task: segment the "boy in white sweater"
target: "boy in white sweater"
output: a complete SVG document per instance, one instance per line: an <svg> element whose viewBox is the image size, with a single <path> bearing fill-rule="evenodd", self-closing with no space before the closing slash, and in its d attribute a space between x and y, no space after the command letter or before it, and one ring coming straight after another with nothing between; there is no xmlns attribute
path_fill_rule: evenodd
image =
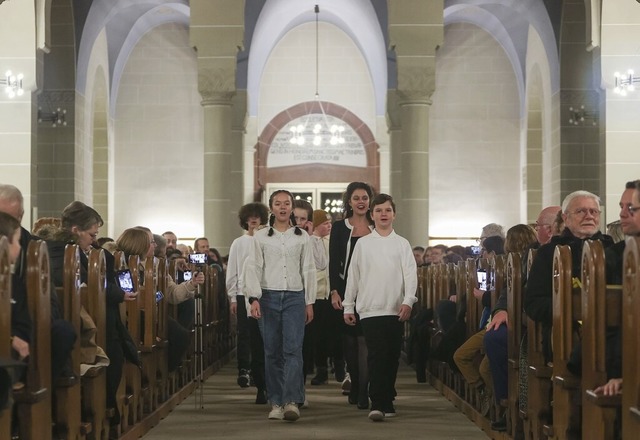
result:
<svg viewBox="0 0 640 440"><path fill-rule="evenodd" d="M349 325L356 325L355 310L359 313L368 351L368 365L370 377L369 394L372 404L369 418L374 421L380 421L387 417L394 417L396 413L393 403L396 394L395 385L400 354L404 322L410 318L412 306L416 302L417 276L417 268L411 246L407 240L394 232L395 206L392 197L386 194L379 194L373 200L371 206L371 215L375 224L375 230L370 234L363 237L356 243L348 273L344 302L344 322Z"/></svg>

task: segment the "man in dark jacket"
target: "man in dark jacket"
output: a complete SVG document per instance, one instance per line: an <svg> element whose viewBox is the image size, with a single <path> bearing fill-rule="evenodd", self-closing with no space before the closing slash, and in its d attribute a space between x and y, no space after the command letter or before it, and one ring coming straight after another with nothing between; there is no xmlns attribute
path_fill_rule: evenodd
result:
<svg viewBox="0 0 640 440"><path fill-rule="evenodd" d="M543 329L543 345L547 361L552 361L551 345L550 343L552 320L553 257L556 245L566 245L570 246L572 258L572 276L581 279L581 262L582 250L585 240L601 240L605 248L613 244L612 239L599 231L600 221L600 200L598 196L586 191L577 191L568 195L564 200L562 206L562 216L565 224L565 228L561 235L553 237L549 243L540 247L533 261L525 290L524 305L525 311L532 320L542 323Z"/></svg>

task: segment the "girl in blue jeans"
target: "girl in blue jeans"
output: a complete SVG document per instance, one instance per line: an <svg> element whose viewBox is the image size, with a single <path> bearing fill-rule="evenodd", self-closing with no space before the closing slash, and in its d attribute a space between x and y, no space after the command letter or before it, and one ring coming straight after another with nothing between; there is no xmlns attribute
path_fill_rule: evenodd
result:
<svg viewBox="0 0 640 440"><path fill-rule="evenodd" d="M262 319L262 331L265 355L265 375L268 397L272 405L268 419L295 421L299 418L298 404L304 403L304 384L302 347L305 325L312 321L316 290L316 272L309 235L303 230L294 225L293 212L293 196L289 191L279 190L270 195L269 204L270 212L269 227L255 232L253 246L245 265L245 293L249 298L252 318Z"/></svg>

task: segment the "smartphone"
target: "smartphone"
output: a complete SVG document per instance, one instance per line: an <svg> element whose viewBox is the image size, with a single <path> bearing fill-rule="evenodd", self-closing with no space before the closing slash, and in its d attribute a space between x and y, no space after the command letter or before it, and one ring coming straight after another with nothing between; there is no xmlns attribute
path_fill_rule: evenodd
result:
<svg viewBox="0 0 640 440"><path fill-rule="evenodd" d="M163 299L164 297L163 293L161 291L157 291L156 294L156 303Z"/></svg>
<svg viewBox="0 0 640 440"><path fill-rule="evenodd" d="M123 291L128 292L134 292L134 287L130 270L126 269L117 271L117 281L119 286Z"/></svg>
<svg viewBox="0 0 640 440"><path fill-rule="evenodd" d="M487 274L486 270L482 269L478 269L477 271L477 275L478 289L480 290L487 291Z"/></svg>
<svg viewBox="0 0 640 440"><path fill-rule="evenodd" d="M183 274L183 279L184 281L188 281L192 279L192 272L190 271L184 271Z"/></svg>
<svg viewBox="0 0 640 440"><path fill-rule="evenodd" d="M194 254L189 254L189 263L196 264L206 264L207 262L207 254L203 253L192 253Z"/></svg>
<svg viewBox="0 0 640 440"><path fill-rule="evenodd" d="M471 253L474 255L480 255L481 253L481 246L470 246L471 250Z"/></svg>

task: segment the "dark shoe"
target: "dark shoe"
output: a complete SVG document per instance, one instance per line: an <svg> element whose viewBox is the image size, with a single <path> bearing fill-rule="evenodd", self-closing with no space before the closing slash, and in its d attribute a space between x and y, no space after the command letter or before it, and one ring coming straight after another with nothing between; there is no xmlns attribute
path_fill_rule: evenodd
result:
<svg viewBox="0 0 640 440"><path fill-rule="evenodd" d="M267 397L266 390L262 389L258 389L256 395L255 404L266 404L268 401Z"/></svg>
<svg viewBox="0 0 640 440"><path fill-rule="evenodd" d="M418 383L426 383L427 381L426 371L424 370L418 369L416 372L416 379Z"/></svg>
<svg viewBox="0 0 640 440"><path fill-rule="evenodd" d="M328 380L328 372L326 367L318 367L316 376L311 379L310 383L314 386L326 384Z"/></svg>
<svg viewBox="0 0 640 440"><path fill-rule="evenodd" d="M250 375L249 370L243 369L241 369L238 374L237 383L241 388L245 388L249 387L250 383Z"/></svg>
<svg viewBox="0 0 640 440"><path fill-rule="evenodd" d="M498 432L505 432L507 428L506 415L505 415L496 421L491 423L491 429Z"/></svg>
<svg viewBox="0 0 640 440"><path fill-rule="evenodd" d="M343 382L345 379L345 366L344 361L336 361L334 362L334 366L335 380L338 382Z"/></svg>
<svg viewBox="0 0 640 440"><path fill-rule="evenodd" d="M369 409L369 399L367 398L359 398L358 401L357 408L362 410L366 410Z"/></svg>
<svg viewBox="0 0 640 440"><path fill-rule="evenodd" d="M352 405L354 405L358 403L358 401L357 397L349 395L348 398L348 403Z"/></svg>

